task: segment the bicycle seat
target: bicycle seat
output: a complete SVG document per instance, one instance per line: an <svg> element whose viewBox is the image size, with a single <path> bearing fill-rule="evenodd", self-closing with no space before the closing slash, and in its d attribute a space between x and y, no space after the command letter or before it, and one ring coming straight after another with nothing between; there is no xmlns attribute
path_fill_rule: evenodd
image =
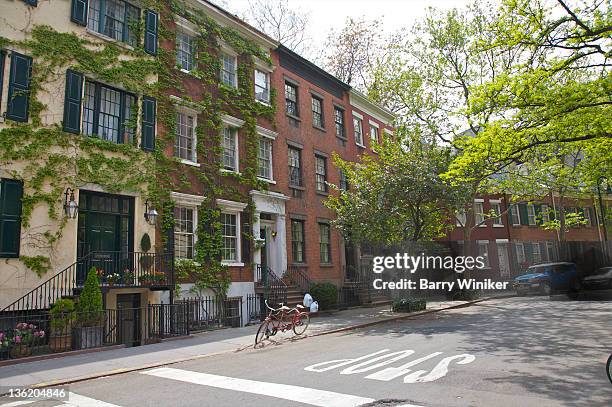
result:
<svg viewBox="0 0 612 407"><path fill-rule="evenodd" d="M278 310L282 310L285 311L290 310L290 308L284 305L283 305L279 308L278 309Z"/></svg>
<svg viewBox="0 0 612 407"><path fill-rule="evenodd" d="M296 308L300 309L304 309L305 307L303 305L299 304L297 304Z"/></svg>

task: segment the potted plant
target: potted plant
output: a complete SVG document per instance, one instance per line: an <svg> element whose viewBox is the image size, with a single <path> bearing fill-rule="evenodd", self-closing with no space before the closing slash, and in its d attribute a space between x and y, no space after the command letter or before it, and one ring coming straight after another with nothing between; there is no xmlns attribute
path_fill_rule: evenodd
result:
<svg viewBox="0 0 612 407"><path fill-rule="evenodd" d="M72 339L70 329L74 320L74 302L70 299L59 299L50 310L50 329L49 346L53 352L64 352L72 349Z"/></svg>
<svg viewBox="0 0 612 407"><path fill-rule="evenodd" d="M121 275L118 273L111 273L106 275L106 280L109 286L112 286L117 283L121 280Z"/></svg>
<svg viewBox="0 0 612 407"><path fill-rule="evenodd" d="M149 285L152 283L153 279L153 278L152 274L147 273L143 273L145 274L140 275L138 279L139 285Z"/></svg>
<svg viewBox="0 0 612 407"><path fill-rule="evenodd" d="M76 316L77 326L73 332L76 345L78 349L83 349L102 346L104 312L102 302L102 293L100 287L100 283L96 269L92 267L89 272L83 289L76 304Z"/></svg>
<svg viewBox="0 0 612 407"><path fill-rule="evenodd" d="M13 334L12 340L13 346L11 349L11 355L13 358L17 358L29 356L32 354L32 347L40 338L44 338L45 334L44 330L38 329L36 325L30 324L24 322L16 325Z"/></svg>
<svg viewBox="0 0 612 407"><path fill-rule="evenodd" d="M131 271L129 269L125 269L123 273L123 283L127 285L132 285L134 284L134 280L135 274Z"/></svg>

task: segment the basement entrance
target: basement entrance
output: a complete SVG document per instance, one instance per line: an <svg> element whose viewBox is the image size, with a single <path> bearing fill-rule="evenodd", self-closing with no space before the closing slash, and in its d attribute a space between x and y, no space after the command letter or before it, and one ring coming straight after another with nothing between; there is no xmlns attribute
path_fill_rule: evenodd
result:
<svg viewBox="0 0 612 407"><path fill-rule="evenodd" d="M133 346L137 346L141 344L141 314L143 310L141 307L141 293L134 293L132 294L117 294L117 317L118 343L122 343L129 347Z"/></svg>

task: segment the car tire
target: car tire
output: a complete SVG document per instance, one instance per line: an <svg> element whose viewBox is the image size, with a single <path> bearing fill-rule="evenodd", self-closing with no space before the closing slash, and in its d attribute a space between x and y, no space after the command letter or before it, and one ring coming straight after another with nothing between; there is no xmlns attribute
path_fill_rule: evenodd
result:
<svg viewBox="0 0 612 407"><path fill-rule="evenodd" d="M546 282L544 282L540 284L540 293L543 295L552 295L552 291L550 283Z"/></svg>

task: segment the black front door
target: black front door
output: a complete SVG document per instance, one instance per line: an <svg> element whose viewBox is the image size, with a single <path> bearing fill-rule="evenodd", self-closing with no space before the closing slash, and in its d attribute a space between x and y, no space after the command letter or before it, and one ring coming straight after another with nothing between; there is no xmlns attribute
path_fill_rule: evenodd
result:
<svg viewBox="0 0 612 407"><path fill-rule="evenodd" d="M117 323L118 343L122 343L129 347L133 346L137 346L141 344L141 317L141 294L137 293L133 294L117 294Z"/></svg>

